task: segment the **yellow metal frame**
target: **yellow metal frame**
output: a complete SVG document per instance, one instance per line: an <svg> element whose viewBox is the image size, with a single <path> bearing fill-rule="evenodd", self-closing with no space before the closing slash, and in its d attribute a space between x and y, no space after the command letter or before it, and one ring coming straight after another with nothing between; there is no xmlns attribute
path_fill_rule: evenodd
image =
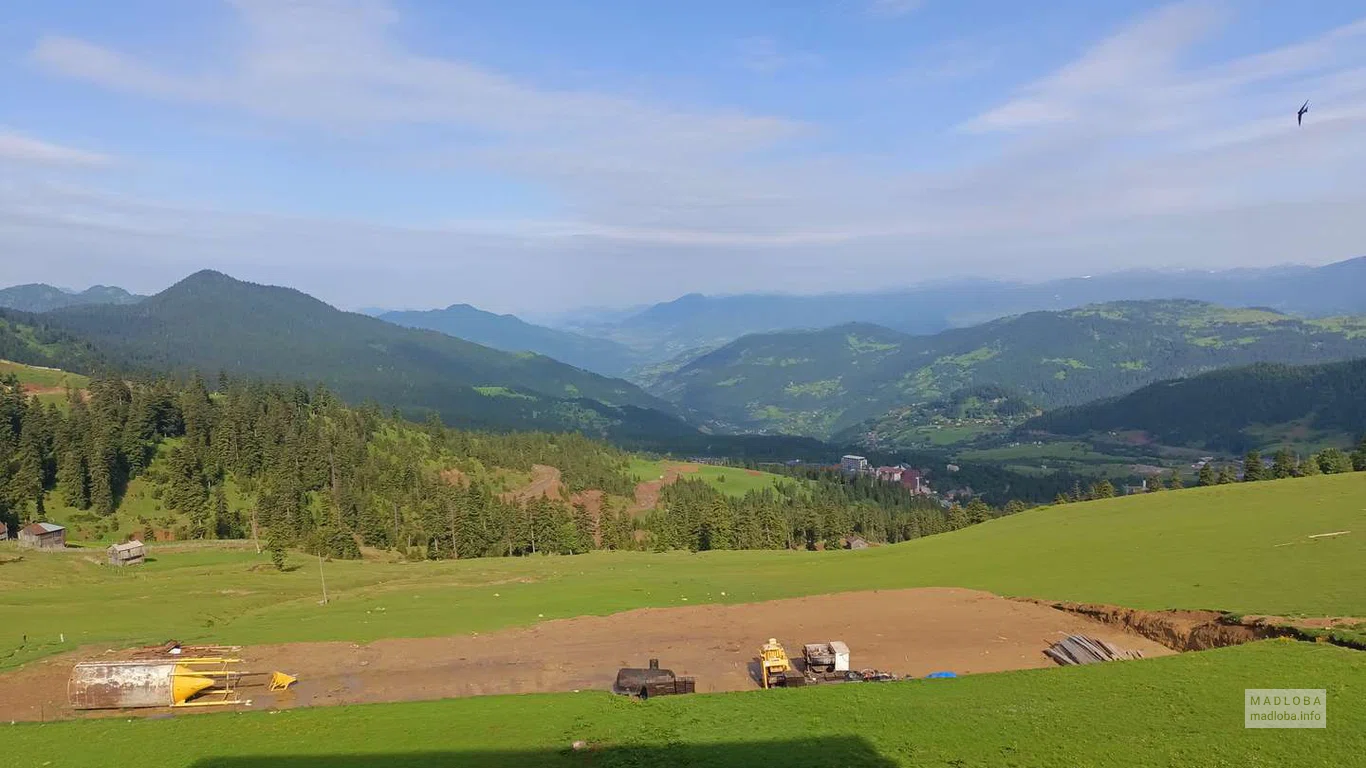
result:
<svg viewBox="0 0 1366 768"><path fill-rule="evenodd" d="M230 667L243 661L237 658L195 657L175 660L176 667L172 675L173 707L227 706L246 703L236 697L236 686L243 674ZM201 698L193 701L189 700L197 696Z"/></svg>

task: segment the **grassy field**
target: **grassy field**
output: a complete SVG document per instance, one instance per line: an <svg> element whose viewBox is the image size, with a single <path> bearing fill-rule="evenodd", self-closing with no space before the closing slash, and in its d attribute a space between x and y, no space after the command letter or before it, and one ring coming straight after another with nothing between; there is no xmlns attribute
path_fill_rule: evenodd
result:
<svg viewBox="0 0 1366 768"><path fill-rule="evenodd" d="M795 482L794 480L774 474L723 466L705 465L698 465L698 472L680 475L684 478L704 480L713 487L726 494L739 497L752 490L761 490L772 486L779 482ZM670 465L678 465L682 462L666 461L647 461L636 459L631 462L629 472L644 481L654 480L664 475Z"/></svg>
<svg viewBox="0 0 1366 768"><path fill-rule="evenodd" d="M37 395L42 403L54 402L64 407L66 402L65 388L84 389L89 385L89 377L56 369L27 365L0 359L0 376L12 374L17 376L21 384L44 390Z"/></svg>
<svg viewBox="0 0 1366 768"><path fill-rule="evenodd" d="M99 564L104 553L23 554L9 544L0 549L0 668L82 644L212 640L239 644L312 640L369 641L385 637L446 635L652 606L753 601L861 589L956 585L1008 595L1111 603L1140 608L1205 608L1247 613L1366 616L1366 472L1271 482L1217 486L1034 510L948 534L857 552L594 553L578 556L439 562L329 562L325 566L331 604L320 606L318 561L293 553L294 571L279 573L251 549L204 546L154 547L146 567L118 571ZM1353 534L1309 540L1312 534L1346 530Z"/></svg>
<svg viewBox="0 0 1366 768"><path fill-rule="evenodd" d="M7 766L105 766L116 755L143 768L357 768L361 766L508 768L515 766L793 766L797 767L984 766L1042 767L1069 766L1219 766L1350 765L1366 748L1366 656L1333 646L1271 642L1136 662L972 676L963 679L705 695L636 702L596 692L459 699L433 702L186 716L162 721L109 719L5 727ZM1244 688L1326 688L1327 728L1320 730L1248 730L1243 727ZM577 739L593 747L582 753L568 748Z"/></svg>

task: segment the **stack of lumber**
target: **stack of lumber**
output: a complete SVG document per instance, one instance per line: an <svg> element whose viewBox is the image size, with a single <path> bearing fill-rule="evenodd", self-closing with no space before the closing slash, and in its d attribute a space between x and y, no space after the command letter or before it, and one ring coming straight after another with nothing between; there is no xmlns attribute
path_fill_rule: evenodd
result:
<svg viewBox="0 0 1366 768"><path fill-rule="evenodd" d="M1143 658L1141 651L1120 649L1107 641L1080 635L1071 635L1050 647L1043 652L1061 665L1076 665L1118 660Z"/></svg>

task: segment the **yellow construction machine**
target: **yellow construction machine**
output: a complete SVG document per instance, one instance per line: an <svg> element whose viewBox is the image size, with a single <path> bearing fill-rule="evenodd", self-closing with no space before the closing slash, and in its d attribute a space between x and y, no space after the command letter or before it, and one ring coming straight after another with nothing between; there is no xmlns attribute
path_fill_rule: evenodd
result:
<svg viewBox="0 0 1366 768"><path fill-rule="evenodd" d="M771 638L761 646L759 660L762 685L765 689L777 686L787 686L789 683L805 679L793 669L792 664L783 646L774 638Z"/></svg>

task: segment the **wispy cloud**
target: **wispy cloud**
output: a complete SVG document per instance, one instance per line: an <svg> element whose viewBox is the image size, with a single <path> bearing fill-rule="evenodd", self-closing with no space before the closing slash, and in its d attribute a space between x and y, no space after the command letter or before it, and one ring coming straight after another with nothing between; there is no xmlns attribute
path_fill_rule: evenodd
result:
<svg viewBox="0 0 1366 768"><path fill-rule="evenodd" d="M925 0L871 0L868 5L867 10L870 15L881 17L896 17L906 15L921 9L925 4Z"/></svg>
<svg viewBox="0 0 1366 768"><path fill-rule="evenodd" d="M819 57L809 53L785 50L774 38L763 36L745 38L737 42L737 52L740 65L750 71L764 75L771 75L794 66L807 66L819 62Z"/></svg>
<svg viewBox="0 0 1366 768"><path fill-rule="evenodd" d="M0 128L0 161L11 161L29 164L76 167L105 167L113 164L113 158L107 155L68 147L34 138Z"/></svg>
<svg viewBox="0 0 1366 768"><path fill-rule="evenodd" d="M0 246L74 261L141 253L187 271L208 264L279 283L289 275L266 271L283 262L341 302L348 291L384 291L381 266L401 265L409 276L398 303L508 300L550 304L653 300L692 290L832 290L972 273L1039 278L1104 267L1249 264L1358 256L1366 239L1366 190L1353 181L1366 176L1366 20L1249 55L1213 60L1202 45L1223 27L1225 13L1204 5L1177 5L1148 14L1098 40L1073 61L1016 88L957 126L937 112L907 111L930 138L968 146L967 159L919 163L920 156L868 157L854 152L860 136L830 136L837 128L766 114L671 102L664 92L645 100L596 91L548 88L468 61L417 54L403 43L390 5L364 1L293 3L235 0L246 35L233 35L230 55L189 72L83 40L49 36L32 53L47 71L139 97L195 105L227 121L245 115L306 137L327 136L341 145L363 136L367 149L454 174L472 168L535 184L555 198L554 214L543 219L453 223L460 211L427 226L190 210L0 178ZM749 42L755 71L785 67L782 47L763 37ZM1305 97L1314 101L1304 128L1295 125L1294 111Z"/></svg>

